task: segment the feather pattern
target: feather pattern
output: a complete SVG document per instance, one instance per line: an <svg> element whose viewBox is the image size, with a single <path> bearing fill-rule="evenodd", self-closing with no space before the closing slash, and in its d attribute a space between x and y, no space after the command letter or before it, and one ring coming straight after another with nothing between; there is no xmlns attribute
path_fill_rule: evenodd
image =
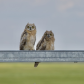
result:
<svg viewBox="0 0 84 84"><path fill-rule="evenodd" d="M34 47L36 39L36 26L34 24L30 24L28 23L25 27L25 28L21 36L20 43L20 50L34 50Z"/></svg>
<svg viewBox="0 0 84 84"><path fill-rule="evenodd" d="M36 50L54 50L54 42L55 40L54 35L52 31L46 31L41 39L38 43L36 47ZM35 62L34 67L37 67L39 63L40 62Z"/></svg>
<svg viewBox="0 0 84 84"><path fill-rule="evenodd" d="M27 37L27 33L24 29L24 31L21 36L20 43L20 50L24 50L24 47L26 43Z"/></svg>
<svg viewBox="0 0 84 84"><path fill-rule="evenodd" d="M40 45L44 43L45 36L42 37L42 38L38 43L36 47L36 50L39 50L39 47L42 46ZM41 48L40 50L42 50Z"/></svg>

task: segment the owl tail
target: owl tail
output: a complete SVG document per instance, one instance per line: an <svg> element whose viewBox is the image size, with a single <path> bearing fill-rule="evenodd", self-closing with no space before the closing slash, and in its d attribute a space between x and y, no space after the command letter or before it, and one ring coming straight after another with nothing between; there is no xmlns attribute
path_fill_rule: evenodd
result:
<svg viewBox="0 0 84 84"><path fill-rule="evenodd" d="M34 65L34 67L37 67L39 63L40 62L35 62Z"/></svg>

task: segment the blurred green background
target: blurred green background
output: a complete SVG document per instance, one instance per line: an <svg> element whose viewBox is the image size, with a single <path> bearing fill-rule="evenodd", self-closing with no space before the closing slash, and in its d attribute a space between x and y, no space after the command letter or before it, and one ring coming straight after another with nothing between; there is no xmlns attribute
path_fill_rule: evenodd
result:
<svg viewBox="0 0 84 84"><path fill-rule="evenodd" d="M84 63L54 63L50 62L48 63L40 63L38 67L36 68L34 67L34 63L0 63L0 84L84 84Z"/></svg>

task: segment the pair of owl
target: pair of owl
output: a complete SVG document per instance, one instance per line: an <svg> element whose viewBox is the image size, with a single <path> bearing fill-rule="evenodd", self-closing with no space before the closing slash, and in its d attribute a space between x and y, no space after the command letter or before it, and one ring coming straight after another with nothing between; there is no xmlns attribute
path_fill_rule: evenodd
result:
<svg viewBox="0 0 84 84"><path fill-rule="evenodd" d="M32 24L27 23L27 25L26 25L24 30L21 36L20 43L20 50L34 50L34 47L36 39L36 27L34 23ZM37 43L36 50L54 50L54 42L55 40L54 35L52 31L46 31L39 42ZM40 62L35 62L34 67L37 67L39 63Z"/></svg>

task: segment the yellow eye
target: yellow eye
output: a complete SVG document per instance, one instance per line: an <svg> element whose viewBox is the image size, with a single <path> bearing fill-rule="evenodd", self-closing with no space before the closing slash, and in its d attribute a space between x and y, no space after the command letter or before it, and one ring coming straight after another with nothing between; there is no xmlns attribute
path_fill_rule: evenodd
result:
<svg viewBox="0 0 84 84"><path fill-rule="evenodd" d="M51 34L50 34L51 36L53 35Z"/></svg>
<svg viewBox="0 0 84 84"><path fill-rule="evenodd" d="M34 28L34 26L31 27Z"/></svg>
<svg viewBox="0 0 84 84"><path fill-rule="evenodd" d="M26 27L29 28L29 26Z"/></svg>

